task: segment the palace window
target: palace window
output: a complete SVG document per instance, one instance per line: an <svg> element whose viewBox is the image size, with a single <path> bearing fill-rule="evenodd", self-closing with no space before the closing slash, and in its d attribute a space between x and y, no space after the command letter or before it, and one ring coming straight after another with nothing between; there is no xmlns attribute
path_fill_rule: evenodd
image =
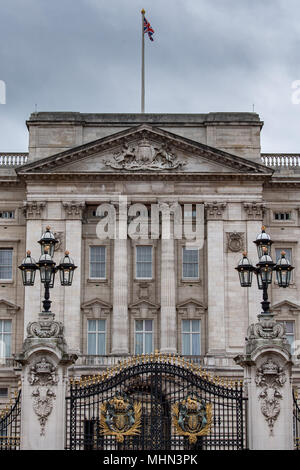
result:
<svg viewBox="0 0 300 470"><path fill-rule="evenodd" d="M139 279L151 279L152 277L152 247L151 245L139 246L140 245L136 246L136 278Z"/></svg>
<svg viewBox="0 0 300 470"><path fill-rule="evenodd" d="M106 247L104 246L91 246L90 249L90 278L102 279L106 279Z"/></svg>
<svg viewBox="0 0 300 470"><path fill-rule="evenodd" d="M3 280L12 280L12 269L13 251L14 250L5 248L0 248L0 279Z"/></svg>
<svg viewBox="0 0 300 470"><path fill-rule="evenodd" d="M182 261L182 275L183 279L198 279L199 277L199 253L198 249L188 249L184 247L183 246Z"/></svg>
<svg viewBox="0 0 300 470"><path fill-rule="evenodd" d="M11 357L11 350L12 328L12 321L10 320L0 320L0 364L2 359Z"/></svg>
<svg viewBox="0 0 300 470"><path fill-rule="evenodd" d="M88 328L87 335L88 333L87 351L89 355L106 355L106 320L97 319L93 319L88 321Z"/></svg>
<svg viewBox="0 0 300 470"><path fill-rule="evenodd" d="M201 355L201 327L200 320L182 320L182 355Z"/></svg>
<svg viewBox="0 0 300 470"><path fill-rule="evenodd" d="M282 221L291 220L291 212L275 212L274 215L274 219L277 220Z"/></svg>
<svg viewBox="0 0 300 470"><path fill-rule="evenodd" d="M153 320L135 320L135 354L149 354L153 352Z"/></svg>
<svg viewBox="0 0 300 470"><path fill-rule="evenodd" d="M13 211L0 211L0 219L14 219L15 217L15 212Z"/></svg>

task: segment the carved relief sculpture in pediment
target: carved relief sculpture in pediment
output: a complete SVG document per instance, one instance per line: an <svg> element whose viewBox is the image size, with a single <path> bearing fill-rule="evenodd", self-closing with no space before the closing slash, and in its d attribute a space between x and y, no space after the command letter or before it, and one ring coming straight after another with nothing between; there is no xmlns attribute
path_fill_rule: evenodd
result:
<svg viewBox="0 0 300 470"><path fill-rule="evenodd" d="M115 169L121 169L138 171L139 170L166 170L181 169L186 163L178 159L171 151L167 144L162 144L159 148L152 145L144 138L136 147L130 146L125 142L122 147L121 151L114 153L114 156L106 160L105 164Z"/></svg>

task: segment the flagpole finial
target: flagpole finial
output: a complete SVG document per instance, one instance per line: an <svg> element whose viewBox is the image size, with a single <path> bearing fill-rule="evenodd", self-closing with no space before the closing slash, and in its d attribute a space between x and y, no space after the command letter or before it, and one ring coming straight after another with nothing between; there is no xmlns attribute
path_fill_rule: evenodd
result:
<svg viewBox="0 0 300 470"><path fill-rule="evenodd" d="M141 14L145 15L143 14L145 14L145 10L143 9L141 10Z"/></svg>

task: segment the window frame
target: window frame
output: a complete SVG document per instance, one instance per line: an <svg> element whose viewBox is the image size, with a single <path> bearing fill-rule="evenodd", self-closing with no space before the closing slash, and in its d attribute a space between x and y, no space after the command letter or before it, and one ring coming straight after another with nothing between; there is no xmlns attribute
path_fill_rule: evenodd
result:
<svg viewBox="0 0 300 470"><path fill-rule="evenodd" d="M96 280L102 281L106 281L107 279L107 246L104 244L101 244L97 245L89 245L89 256L88 260L89 264L89 280L94 281L98 281ZM92 249L94 249L95 248L104 248L104 263L102 262L98 262L91 261L91 257ZM92 263L97 264L104 264L104 269L105 273L104 277L93 277L91 271Z"/></svg>
<svg viewBox="0 0 300 470"><path fill-rule="evenodd" d="M13 282L14 278L14 251L13 247L5 247L1 246L0 248L0 252L3 251L9 251L11 254L11 278L1 278L0 276L0 283L4 282ZM1 277L1 272L0 275Z"/></svg>
<svg viewBox="0 0 300 470"><path fill-rule="evenodd" d="M200 250L196 248L192 248L190 249L185 246L182 246L181 255L181 277L183 281L192 281L196 282L200 280L200 261L199 263L200 257ZM193 264L191 263L185 263L184 260L184 250L189 251L197 251L197 263L192 263L197 265L198 276L196 277L185 277L184 274L184 264Z"/></svg>
<svg viewBox="0 0 300 470"><path fill-rule="evenodd" d="M185 356L199 356L201 355L202 347L202 336L201 338L202 333L201 320L200 318L182 318L181 321L181 354ZM199 354L193 354L192 351L193 344L192 343L192 338L195 334L199 335ZM183 339L183 335L189 335L189 344L190 354L187 354L183 352L183 343L184 345ZM199 323L199 331L195 332L193 332L192 327L192 322L194 321L198 321ZM189 322L190 327L189 332L184 332L183 329L183 322L185 321Z"/></svg>
<svg viewBox="0 0 300 470"><path fill-rule="evenodd" d="M154 319L152 318L135 318L134 321L134 355L145 354L150 354L154 352L154 340L155 330ZM151 352L145 352L145 334L149 334L150 332L145 330L145 321L151 321L151 333L152 338L151 345ZM141 353L137 353L136 350L136 346L137 344L136 339L136 335L137 333L141 334L142 332L143 336L143 352ZM143 323L143 330L139 331L136 330L136 325L137 321L142 321Z"/></svg>
<svg viewBox="0 0 300 470"><path fill-rule="evenodd" d="M89 356L103 356L107 355L107 320L103 318L88 318L86 319L87 325L86 323L87 339L87 345L86 349L88 357ZM95 334L96 338L96 352L93 354L89 353L89 334ZM99 353L98 348L98 333L103 334L104 332L104 353ZM96 321L96 330L94 331L90 331L89 328L89 322L92 321ZM98 321L104 321L105 326L105 330L99 330L98 327Z"/></svg>
<svg viewBox="0 0 300 470"><path fill-rule="evenodd" d="M10 355L6 355L6 350L5 352L5 356L2 357L1 354L1 346L0 349L0 365L2 360L9 359L13 357L13 339L14 341L13 334L13 319L11 318L0 318L0 342L1 344L3 335L10 336ZM4 322L10 322L10 330L9 332L5 332L4 329ZM5 341L3 341L4 343L5 345Z"/></svg>
<svg viewBox="0 0 300 470"><path fill-rule="evenodd" d="M152 244L148 244L143 243L139 244L136 244L135 247L135 280L139 281L142 280L153 280L153 273L154 267L153 265L154 251L153 247L154 248ZM137 273L138 269L137 270L138 264L139 263L143 263L138 261L137 256L138 248L143 248L145 247L150 248L151 250L151 276L149 277L138 277ZM150 261L145 263L149 263L150 265Z"/></svg>

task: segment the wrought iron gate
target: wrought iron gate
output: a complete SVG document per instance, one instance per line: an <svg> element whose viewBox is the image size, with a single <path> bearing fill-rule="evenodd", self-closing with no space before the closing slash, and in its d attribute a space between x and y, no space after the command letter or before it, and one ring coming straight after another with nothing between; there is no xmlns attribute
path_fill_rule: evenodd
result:
<svg viewBox="0 0 300 470"><path fill-rule="evenodd" d="M293 390L293 421L294 441L294 446L295 450L300 450L300 408L298 392L297 390Z"/></svg>
<svg viewBox="0 0 300 470"><path fill-rule="evenodd" d="M0 450L19 450L20 446L20 438L21 416L21 390L17 391L19 392L15 392L15 402L8 406L0 412Z"/></svg>
<svg viewBox="0 0 300 470"><path fill-rule="evenodd" d="M134 357L100 375L70 380L70 393L67 399L67 433L66 449L79 450L157 450L246 449L246 400L243 396L243 381L230 381L225 383L221 378L214 377L194 364L176 356L154 354Z"/></svg>

